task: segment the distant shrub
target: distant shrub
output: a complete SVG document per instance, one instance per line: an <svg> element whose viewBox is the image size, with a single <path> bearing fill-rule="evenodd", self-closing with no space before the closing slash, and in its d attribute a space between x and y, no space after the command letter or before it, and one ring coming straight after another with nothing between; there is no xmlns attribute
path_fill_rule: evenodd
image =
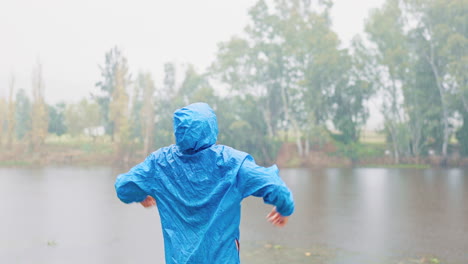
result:
<svg viewBox="0 0 468 264"><path fill-rule="evenodd" d="M336 156L349 158L352 162L356 162L363 159L377 157L384 155L385 148L383 145L371 144L365 144L357 142L353 142L346 144L339 142L335 142L337 149L335 153Z"/></svg>

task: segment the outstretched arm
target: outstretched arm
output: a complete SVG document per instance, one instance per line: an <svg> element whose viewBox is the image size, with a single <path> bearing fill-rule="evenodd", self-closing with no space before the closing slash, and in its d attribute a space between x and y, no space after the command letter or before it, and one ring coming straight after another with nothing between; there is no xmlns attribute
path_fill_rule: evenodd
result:
<svg viewBox="0 0 468 264"><path fill-rule="evenodd" d="M278 226L284 226L287 221L286 217L291 215L294 210L294 203L292 194L285 184L279 176L279 171L276 165L268 168L262 167L257 165L251 156L247 156L240 169L238 175L239 179L238 186L241 192L243 198L247 197L251 195L258 197L263 197L265 203L270 204L275 206L274 211L268 215L269 221Z"/></svg>
<svg viewBox="0 0 468 264"><path fill-rule="evenodd" d="M151 188L154 182L154 160L153 153L141 163L132 168L129 172L122 174L118 176L115 183L115 187L117 195L122 202L127 203L137 202L141 202L143 206L151 204L150 193Z"/></svg>

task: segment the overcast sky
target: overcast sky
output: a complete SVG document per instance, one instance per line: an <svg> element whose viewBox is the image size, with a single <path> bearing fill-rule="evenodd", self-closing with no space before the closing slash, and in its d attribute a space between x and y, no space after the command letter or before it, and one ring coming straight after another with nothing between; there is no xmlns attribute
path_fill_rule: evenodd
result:
<svg viewBox="0 0 468 264"><path fill-rule="evenodd" d="M59 101L76 101L90 94L95 88L94 84L100 79L98 64L103 64L105 52L116 45L120 47L128 59L131 72L135 74L140 70L152 72L156 83L161 83L162 67L165 62L174 62L178 65L193 63L199 71L203 71L214 60L218 42L227 41L232 35L241 33L248 22L248 9L255 4L257 0L174 0L170 1L150 0L134 0L130 1L112 0L82 0L78 1L60 0L0 0L0 97L6 96L9 79L12 73L16 80L16 89L23 88L29 92L31 88L31 73L34 64L39 58L43 66L43 74L46 87L45 95L47 103L55 103ZM355 34L362 33L364 21L370 9L382 6L383 0L336 0L332 10L333 26L345 46ZM371 123L379 123L379 118L373 116Z"/></svg>

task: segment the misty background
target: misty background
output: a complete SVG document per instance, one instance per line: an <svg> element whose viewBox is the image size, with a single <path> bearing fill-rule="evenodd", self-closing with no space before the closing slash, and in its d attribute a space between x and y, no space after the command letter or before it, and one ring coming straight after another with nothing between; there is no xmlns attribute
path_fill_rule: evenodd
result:
<svg viewBox="0 0 468 264"><path fill-rule="evenodd" d="M248 9L255 4L256 0L241 0L237 1L219 0L189 1L111 1L107 0L99 1L26 1L19 1L1 1L0 6L0 28L3 40L0 44L0 97L7 97L9 78L14 74L17 88L23 88L30 94L32 65L39 59L43 65L43 76L46 87L45 98L48 103L54 104L61 101L76 102L96 90L95 84L99 79L98 65L103 63L103 54L113 46L118 46L124 51L133 73L142 70L151 72L157 81L163 79L163 63L172 62L181 67L189 63L193 64L198 71L205 71L215 59L218 44L234 35L241 35L249 20ZM331 10L332 28L339 36L342 47L349 47L352 38L357 34L363 34L364 22L370 9L381 6L384 0L371 0L353 1L339 0L334 2ZM372 111L368 124L369 129L375 129L382 125L382 118L379 111ZM369 106L377 109L377 102Z"/></svg>
<svg viewBox="0 0 468 264"><path fill-rule="evenodd" d="M192 1L151 2L151 1L34 1L1 2L0 27L3 40L0 49L0 114L2 140L0 142L5 147L1 159L13 164L22 162L21 153L33 149L40 160L51 156L49 163L61 159L59 163L74 160L88 151L118 156L126 160L139 159L155 149L173 143L171 117L174 110L199 100L210 104L220 117L220 142L254 154L262 162L288 166L351 166L367 164L464 165L468 154L468 119L466 0L417 0L357 1L311 0L239 1Z"/></svg>

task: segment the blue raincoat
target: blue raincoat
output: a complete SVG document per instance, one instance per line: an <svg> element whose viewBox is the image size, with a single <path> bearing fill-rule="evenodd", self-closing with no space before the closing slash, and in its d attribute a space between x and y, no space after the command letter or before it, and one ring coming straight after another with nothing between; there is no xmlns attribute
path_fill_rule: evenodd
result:
<svg viewBox="0 0 468 264"><path fill-rule="evenodd" d="M240 263L236 242L239 238L239 232L241 201L251 195L263 198L265 203L274 205L282 216L288 216L293 213L294 205L292 194L281 179L276 166L265 168L257 165L250 155L227 146L215 144L218 132L216 114L206 103L195 103L180 109L174 113L174 128L176 144L159 149L148 156L146 160L132 168L129 172L118 176L115 186L119 199L125 203L141 202L149 195L156 199L163 230L166 264L202 263L217 264Z"/></svg>

